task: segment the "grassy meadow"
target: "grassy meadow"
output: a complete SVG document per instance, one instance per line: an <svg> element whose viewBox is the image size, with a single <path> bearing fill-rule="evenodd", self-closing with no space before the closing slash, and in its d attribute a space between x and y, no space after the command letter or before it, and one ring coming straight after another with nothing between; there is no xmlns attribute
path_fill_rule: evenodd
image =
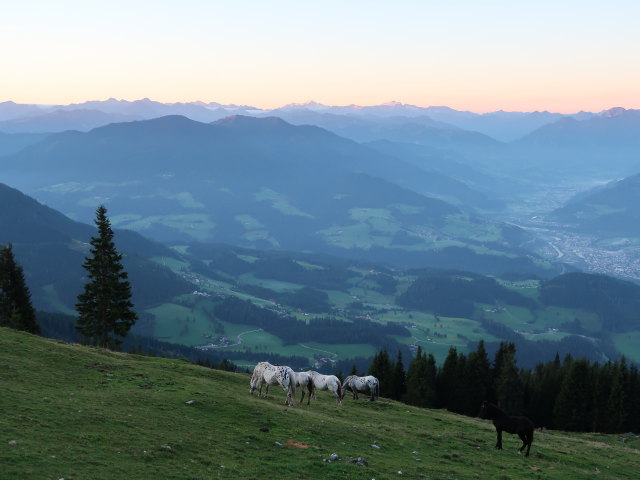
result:
<svg viewBox="0 0 640 480"><path fill-rule="evenodd" d="M144 478L173 479L367 479L411 478L422 479L636 479L640 470L640 438L632 435L575 434L556 431L537 432L529 458L515 454L520 444L515 436L504 435L504 451L494 451L495 431L489 421L455 415L446 411L421 409L384 399L376 402L346 400L338 407L327 392L318 392L318 399L309 406L285 407L283 390L273 387L271 399L260 399L248 393L249 375L216 371L175 360L124 354L54 341L2 328L0 332L0 380L3 392L0 398L0 479L127 479ZM359 457L366 459L366 467L351 461ZM335 452L337 460L326 461Z"/></svg>

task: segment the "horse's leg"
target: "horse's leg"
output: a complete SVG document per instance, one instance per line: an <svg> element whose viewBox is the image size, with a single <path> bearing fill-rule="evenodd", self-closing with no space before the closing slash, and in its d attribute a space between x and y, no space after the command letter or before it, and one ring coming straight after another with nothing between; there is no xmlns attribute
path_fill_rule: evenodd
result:
<svg viewBox="0 0 640 480"><path fill-rule="evenodd" d="M307 385L308 395L308 400L307 405L310 405L310 401L313 395L314 400L315 398L315 385L313 381L313 379L310 379Z"/></svg>
<svg viewBox="0 0 640 480"><path fill-rule="evenodd" d="M305 396L305 391L301 386L301 396L300 405L303 401Z"/></svg>
<svg viewBox="0 0 640 480"><path fill-rule="evenodd" d="M338 393L338 392L337 388L333 393L334 393L336 400L336 405L341 405L341 401L340 396Z"/></svg>
<svg viewBox="0 0 640 480"><path fill-rule="evenodd" d="M528 441L527 450L525 456L528 457L533 439L533 429L532 429L528 431Z"/></svg>
<svg viewBox="0 0 640 480"><path fill-rule="evenodd" d="M523 442L521 447L519 448L518 452L521 453L528 444L529 443L528 438L528 436L526 432L518 432L518 435L522 441Z"/></svg>
<svg viewBox="0 0 640 480"><path fill-rule="evenodd" d="M496 429L497 433L497 442L495 448L501 450L502 448L502 430L500 429Z"/></svg>

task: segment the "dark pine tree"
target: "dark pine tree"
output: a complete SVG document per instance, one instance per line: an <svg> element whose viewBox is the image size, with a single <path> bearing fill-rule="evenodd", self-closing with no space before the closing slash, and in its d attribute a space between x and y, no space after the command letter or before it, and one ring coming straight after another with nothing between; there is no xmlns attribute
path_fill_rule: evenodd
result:
<svg viewBox="0 0 640 480"><path fill-rule="evenodd" d="M426 406L425 397L426 391L425 386L426 364L426 359L420 346L417 349L416 355L409 363L405 379L406 389L404 401L409 404L422 407Z"/></svg>
<svg viewBox="0 0 640 480"><path fill-rule="evenodd" d="M452 410L456 400L456 396L459 389L459 383L461 379L457 377L459 369L459 356L456 347L450 347L448 354L442 366L438 372L437 381L437 392L438 396L437 405L440 408L444 408Z"/></svg>
<svg viewBox="0 0 640 480"><path fill-rule="evenodd" d="M562 382L562 364L557 353L555 359L545 364L538 364L535 369L531 374L530 398L526 407L525 414L531 418L536 425L554 428L554 411L555 401L561 388Z"/></svg>
<svg viewBox="0 0 640 480"><path fill-rule="evenodd" d="M36 315L32 305L30 292L26 283L22 267L16 261L13 252L11 244L4 247L0 247L0 326L4 326L37 334L41 332L36 320Z"/></svg>
<svg viewBox="0 0 640 480"><path fill-rule="evenodd" d="M593 397L594 387L592 367L586 359L572 360L567 358L564 363L569 363L568 371L564 377L562 386L555 403L554 414L556 427L561 429L575 431L589 431L593 423Z"/></svg>
<svg viewBox="0 0 640 480"><path fill-rule="evenodd" d="M516 365L516 348L514 344L501 342L495 357L493 377L498 405L512 415L518 415L522 413L524 408L523 393L523 387L519 372Z"/></svg>
<svg viewBox="0 0 640 480"><path fill-rule="evenodd" d="M392 386L393 366L389 357L388 351L384 348L375 355L369 368L368 374L378 378L380 391L380 396L389 397L392 393Z"/></svg>
<svg viewBox="0 0 640 480"><path fill-rule="evenodd" d="M484 400L490 400L493 396L492 380L489 360L484 345L484 341L480 340L476 351L470 352L467 357L465 368L463 375L464 380L462 398L464 401L463 414L471 416L476 415L480 406Z"/></svg>
<svg viewBox="0 0 640 480"><path fill-rule="evenodd" d="M608 424L605 431L616 433L624 431L626 413L625 410L625 387L627 372L626 362L623 356L620 363L616 362L613 367L610 388L610 392L607 401L607 414Z"/></svg>
<svg viewBox="0 0 640 480"><path fill-rule="evenodd" d="M84 285L84 291L78 297L76 308L78 315L76 327L83 337L85 342L101 347L113 349L119 346L121 342L137 319L131 300L131 289L127 274L121 263L122 255L117 251L113 240L114 234L111 228L110 222L106 215L106 208L101 205L96 212L95 224L98 228L98 236L91 238L90 256L86 258L82 266L86 269L89 281Z"/></svg>
<svg viewBox="0 0 640 480"><path fill-rule="evenodd" d="M405 403L422 407L435 408L437 404L436 385L437 370L435 359L431 353L427 356L419 346L415 358L412 359L409 365L406 376L406 384Z"/></svg>
<svg viewBox="0 0 640 480"><path fill-rule="evenodd" d="M402 358L402 354L400 350L398 350L396 360L393 366L393 372L391 382L391 397L395 400L401 400L406 390L406 377Z"/></svg>
<svg viewBox="0 0 640 480"><path fill-rule="evenodd" d="M627 415L627 424L624 430L633 431L640 431L640 373L637 366L631 363L627 377L627 383L625 393L625 402L627 406L625 408Z"/></svg>

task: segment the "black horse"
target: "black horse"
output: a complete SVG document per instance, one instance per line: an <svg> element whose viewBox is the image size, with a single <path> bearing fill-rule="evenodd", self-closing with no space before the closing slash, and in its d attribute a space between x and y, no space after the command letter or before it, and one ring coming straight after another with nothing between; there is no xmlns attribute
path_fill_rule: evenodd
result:
<svg viewBox="0 0 640 480"><path fill-rule="evenodd" d="M497 406L486 401L484 401L481 406L480 411L478 415L480 418L492 420L497 432L497 438L496 449L502 449L502 431L513 434L517 434L524 443L518 451L522 452L526 446L527 448L525 456L529 456L529 453L533 439L534 424L529 418L522 416L510 416Z"/></svg>

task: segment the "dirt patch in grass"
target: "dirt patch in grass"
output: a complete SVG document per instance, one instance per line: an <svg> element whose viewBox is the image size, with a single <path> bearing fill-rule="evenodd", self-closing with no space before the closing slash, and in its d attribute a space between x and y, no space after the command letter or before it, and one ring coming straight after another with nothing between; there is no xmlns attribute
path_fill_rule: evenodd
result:
<svg viewBox="0 0 640 480"><path fill-rule="evenodd" d="M317 448L321 448L317 445L311 445L306 443L300 442L295 442L291 440L286 440L288 441L283 444L286 446L297 448L306 449L312 447Z"/></svg>

